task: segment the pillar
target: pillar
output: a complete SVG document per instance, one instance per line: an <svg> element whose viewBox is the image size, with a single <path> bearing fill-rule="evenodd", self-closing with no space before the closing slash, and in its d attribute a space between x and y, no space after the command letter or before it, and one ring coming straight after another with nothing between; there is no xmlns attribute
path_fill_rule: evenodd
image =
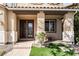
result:
<svg viewBox="0 0 79 59"><path fill-rule="evenodd" d="M37 15L37 33L40 32L44 32L45 30L45 15L43 11L40 11Z"/></svg>
<svg viewBox="0 0 79 59"><path fill-rule="evenodd" d="M16 27L17 29L16 24L16 19L17 21L16 16L16 15L13 11L9 11L8 14L8 27L9 25L8 30L9 30L8 34L9 42L13 42L13 43L17 42L17 31Z"/></svg>
<svg viewBox="0 0 79 59"><path fill-rule="evenodd" d="M36 34L40 33L41 32L45 32L45 15L43 11L40 11L37 15L37 28L36 26L37 30ZM38 43L39 41L39 40L36 36L35 38L35 43Z"/></svg>
<svg viewBox="0 0 79 59"><path fill-rule="evenodd" d="M68 13L64 15L64 19L63 28L63 35L62 38L63 36L63 41L72 42L70 43L74 42L74 12L68 12Z"/></svg>

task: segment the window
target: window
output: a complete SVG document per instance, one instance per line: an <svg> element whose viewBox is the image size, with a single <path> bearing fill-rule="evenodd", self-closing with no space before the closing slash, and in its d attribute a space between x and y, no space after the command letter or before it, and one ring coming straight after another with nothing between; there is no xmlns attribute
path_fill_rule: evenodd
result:
<svg viewBox="0 0 79 59"><path fill-rule="evenodd" d="M45 23L45 31L48 32L56 32L56 19L52 20L54 19L50 20L46 20Z"/></svg>

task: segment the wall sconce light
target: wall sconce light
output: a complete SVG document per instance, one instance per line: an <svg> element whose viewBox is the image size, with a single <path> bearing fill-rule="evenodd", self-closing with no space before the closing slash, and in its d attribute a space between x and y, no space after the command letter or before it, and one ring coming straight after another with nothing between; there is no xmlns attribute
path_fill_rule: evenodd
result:
<svg viewBox="0 0 79 59"><path fill-rule="evenodd" d="M0 26L2 24L0 20Z"/></svg>
<svg viewBox="0 0 79 59"><path fill-rule="evenodd" d="M0 21L0 25L3 25L3 23L4 22Z"/></svg>
<svg viewBox="0 0 79 59"><path fill-rule="evenodd" d="M0 16L4 14L3 13L0 9ZM4 24L2 23L4 22L0 21L0 25Z"/></svg>
<svg viewBox="0 0 79 59"><path fill-rule="evenodd" d="M4 14L2 13L4 12L0 11L0 15Z"/></svg>

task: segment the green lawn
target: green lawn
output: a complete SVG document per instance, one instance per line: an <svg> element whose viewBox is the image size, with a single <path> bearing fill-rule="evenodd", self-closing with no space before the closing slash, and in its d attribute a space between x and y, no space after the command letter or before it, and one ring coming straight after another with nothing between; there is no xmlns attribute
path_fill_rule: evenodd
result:
<svg viewBox="0 0 79 59"><path fill-rule="evenodd" d="M71 48L67 46L62 44L54 44L52 43L50 44L46 47L34 47L34 45L31 49L30 56L73 56L74 54L74 50L73 49L69 49ZM62 50L62 48L63 48L63 49ZM64 50L65 50L65 51L64 52Z"/></svg>
<svg viewBox="0 0 79 59"><path fill-rule="evenodd" d="M5 52L3 49L0 49L0 56L2 56Z"/></svg>
<svg viewBox="0 0 79 59"><path fill-rule="evenodd" d="M30 55L31 56L48 56L53 55L51 53L51 49L49 48L44 48L32 47L32 49Z"/></svg>

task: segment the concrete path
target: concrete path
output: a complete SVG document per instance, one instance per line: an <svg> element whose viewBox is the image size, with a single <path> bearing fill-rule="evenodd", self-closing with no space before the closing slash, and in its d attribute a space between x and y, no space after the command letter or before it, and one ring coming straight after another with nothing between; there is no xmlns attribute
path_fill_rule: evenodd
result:
<svg viewBox="0 0 79 59"><path fill-rule="evenodd" d="M26 42L21 42L17 43L12 47L14 48L3 56L29 56L31 49L31 48L33 41L24 41Z"/></svg>

